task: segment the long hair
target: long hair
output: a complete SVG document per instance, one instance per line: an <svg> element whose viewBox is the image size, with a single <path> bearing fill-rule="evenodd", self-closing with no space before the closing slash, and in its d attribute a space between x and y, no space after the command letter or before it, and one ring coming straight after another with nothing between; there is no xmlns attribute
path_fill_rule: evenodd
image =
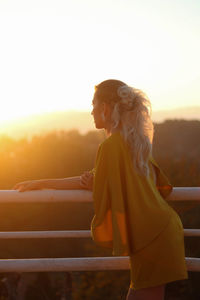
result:
<svg viewBox="0 0 200 300"><path fill-rule="evenodd" d="M123 82L118 80L105 80L95 87L95 95L98 101L108 103L112 109L110 121L108 119L110 133L119 130L122 136L127 143L131 152L134 168L140 175L149 176L148 160L152 150L153 128L153 124L151 120L151 105L146 95L140 90L129 86Z"/></svg>

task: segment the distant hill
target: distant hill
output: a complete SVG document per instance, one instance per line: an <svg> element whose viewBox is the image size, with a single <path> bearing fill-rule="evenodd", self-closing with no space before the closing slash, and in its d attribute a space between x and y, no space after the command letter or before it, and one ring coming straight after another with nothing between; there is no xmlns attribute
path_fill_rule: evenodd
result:
<svg viewBox="0 0 200 300"><path fill-rule="evenodd" d="M176 119L195 120L200 120L200 106L195 106L193 107L188 107L178 108L171 110L156 111L152 113L152 117L154 122L162 122L165 120L172 119Z"/></svg>
<svg viewBox="0 0 200 300"><path fill-rule="evenodd" d="M187 121L185 120L166 120L165 122L159 123L155 125L154 140L154 154L156 157L160 157L164 158L169 157L176 161L179 161L186 158L190 160L194 159L200 166L200 155L199 157L200 149L200 121L194 120Z"/></svg>
<svg viewBox="0 0 200 300"><path fill-rule="evenodd" d="M82 134L90 130L94 130L95 128L92 117L90 112L66 111L62 112L58 112L48 113L41 115L35 115L13 121L8 122L0 123L0 135L5 134L9 136L17 138L26 137L30 138L34 135L39 134L44 134L50 131L57 130L61 130L78 129ZM178 108L173 110L157 111L153 112L152 117L154 122L159 123L165 120L170 119L200 120L200 106L195 107Z"/></svg>

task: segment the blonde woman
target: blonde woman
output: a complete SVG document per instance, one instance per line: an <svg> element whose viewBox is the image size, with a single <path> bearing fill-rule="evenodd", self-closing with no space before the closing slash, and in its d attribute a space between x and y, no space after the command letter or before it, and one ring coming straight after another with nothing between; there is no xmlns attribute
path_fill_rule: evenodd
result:
<svg viewBox="0 0 200 300"><path fill-rule="evenodd" d="M153 127L150 117L150 103L146 96L139 90L129 86L120 80L105 80L95 87L92 115L97 129L103 128L107 131L108 137L99 147L93 172L85 172L82 176L69 178L32 181L16 184L15 189L22 191L45 188L66 189L89 189L93 191L95 214L91 226L93 239L98 245L111 248L114 255L128 255L130 259L131 280L127 300L164 300L165 283L188 278L185 262L183 231L182 224L177 214L167 203L164 198L171 192L172 188L167 179L152 157L152 149Z"/></svg>

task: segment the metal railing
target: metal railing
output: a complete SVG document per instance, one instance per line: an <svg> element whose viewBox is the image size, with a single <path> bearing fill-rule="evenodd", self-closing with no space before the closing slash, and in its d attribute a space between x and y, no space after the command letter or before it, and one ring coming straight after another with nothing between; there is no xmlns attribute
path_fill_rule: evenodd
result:
<svg viewBox="0 0 200 300"><path fill-rule="evenodd" d="M47 272L51 271L55 272L66 271L82 271L117 270L125 270L129 269L129 257L91 257L83 258L49 258L27 259L0 259L0 272ZM90 191L80 190L52 190L32 191L20 193L20 192L13 190L0 190L0 203L37 203L82 202L92 202L92 194ZM89 230L83 230L79 231L27 231L5 232L0 232L0 239L5 239L48 238L86 238L91 237ZM167 199L167 201L195 201L200 202L200 188L195 187L189 188L174 188L172 193ZM186 257L186 262L188 271L200 271L200 258L190 258ZM200 229L184 229L184 236L200 236Z"/></svg>

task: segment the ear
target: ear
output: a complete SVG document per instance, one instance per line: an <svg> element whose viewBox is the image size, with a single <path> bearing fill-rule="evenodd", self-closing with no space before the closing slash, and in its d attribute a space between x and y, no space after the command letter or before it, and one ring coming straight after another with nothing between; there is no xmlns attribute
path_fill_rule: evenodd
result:
<svg viewBox="0 0 200 300"><path fill-rule="evenodd" d="M111 109L109 104L104 102L103 105L103 111L105 116L110 116L111 112Z"/></svg>

